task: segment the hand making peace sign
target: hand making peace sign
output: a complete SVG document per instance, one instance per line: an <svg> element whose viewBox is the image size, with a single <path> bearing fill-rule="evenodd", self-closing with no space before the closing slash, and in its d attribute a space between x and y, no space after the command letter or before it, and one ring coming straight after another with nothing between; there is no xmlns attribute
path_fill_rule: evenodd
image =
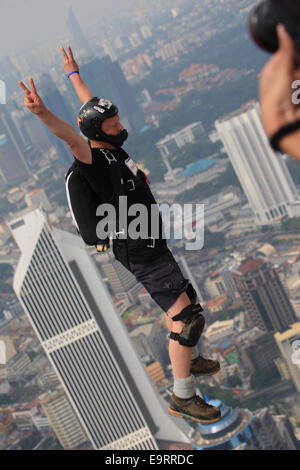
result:
<svg viewBox="0 0 300 470"><path fill-rule="evenodd" d="M68 55L62 45L61 48L60 48L62 52L64 60L64 70L67 75L72 72L75 71L79 71L79 67L77 63L74 58L73 53L70 46L68 46L69 57Z"/></svg>
<svg viewBox="0 0 300 470"><path fill-rule="evenodd" d="M18 83L25 93L24 102L24 104L32 113L37 115L43 113L47 109L45 105L37 93L34 82L32 78L29 79L30 84L30 88L31 90L28 89L22 81L18 82Z"/></svg>

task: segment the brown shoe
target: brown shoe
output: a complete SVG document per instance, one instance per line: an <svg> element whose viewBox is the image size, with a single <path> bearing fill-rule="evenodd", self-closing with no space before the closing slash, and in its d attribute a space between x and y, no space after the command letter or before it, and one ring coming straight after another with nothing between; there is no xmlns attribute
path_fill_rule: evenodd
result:
<svg viewBox="0 0 300 470"><path fill-rule="evenodd" d="M195 376L204 375L202 376L207 376L215 374L220 371L220 363L216 360L214 360L206 359L201 356L199 356L199 357L191 361L191 368L190 373Z"/></svg>
<svg viewBox="0 0 300 470"><path fill-rule="evenodd" d="M199 396L195 396L189 399L183 399L176 397L173 392L169 405L168 412L172 415L180 418L184 417L189 418L195 421L203 423L211 423L219 421L221 418L221 414L219 409L213 406L208 404Z"/></svg>

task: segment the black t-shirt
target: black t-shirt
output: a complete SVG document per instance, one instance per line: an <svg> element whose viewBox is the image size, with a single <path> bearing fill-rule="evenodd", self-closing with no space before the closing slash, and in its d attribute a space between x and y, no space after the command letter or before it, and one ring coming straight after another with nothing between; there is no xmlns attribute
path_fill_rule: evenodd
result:
<svg viewBox="0 0 300 470"><path fill-rule="evenodd" d="M148 237L151 238L151 214L157 217L159 224L158 236L155 237L155 248L142 248L140 243L131 239L128 249L129 257L132 262L141 262L149 261L156 258L158 254L162 252L162 249L167 247L166 241L163 235L163 226L159 208L155 199L147 182L136 176L136 169L131 170L130 167L135 165L126 152L122 148L112 150L92 148L92 164L87 164L77 160L82 172L87 179L98 196L105 202L111 201L114 206L117 199L113 198L113 182L110 175L110 164L109 160L114 157L120 165L121 172L127 189L126 193L128 210L134 204L142 204L147 208L148 218ZM131 222L139 216L139 211L135 215L127 216L127 228L129 228ZM137 226L137 232L141 231L141 227ZM153 241L149 239L149 244L152 245Z"/></svg>

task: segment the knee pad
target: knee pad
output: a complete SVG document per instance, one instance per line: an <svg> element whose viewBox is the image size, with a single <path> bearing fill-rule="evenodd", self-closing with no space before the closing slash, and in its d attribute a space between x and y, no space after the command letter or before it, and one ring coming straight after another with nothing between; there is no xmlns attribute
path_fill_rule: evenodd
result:
<svg viewBox="0 0 300 470"><path fill-rule="evenodd" d="M179 342L182 346L193 347L197 344L199 340L205 325L205 320L204 316L200 313L203 309L200 304L194 305L190 304L182 310L179 314L172 318L173 321L181 321L185 323L183 330L180 334L172 332L170 333L169 338Z"/></svg>

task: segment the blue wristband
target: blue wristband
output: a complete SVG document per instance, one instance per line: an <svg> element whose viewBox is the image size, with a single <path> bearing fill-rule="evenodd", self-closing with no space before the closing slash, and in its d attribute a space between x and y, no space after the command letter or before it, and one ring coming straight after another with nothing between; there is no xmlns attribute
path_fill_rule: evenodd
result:
<svg viewBox="0 0 300 470"><path fill-rule="evenodd" d="M68 77L69 79L72 74L77 74L75 73L79 74L79 71L74 71L68 74Z"/></svg>

